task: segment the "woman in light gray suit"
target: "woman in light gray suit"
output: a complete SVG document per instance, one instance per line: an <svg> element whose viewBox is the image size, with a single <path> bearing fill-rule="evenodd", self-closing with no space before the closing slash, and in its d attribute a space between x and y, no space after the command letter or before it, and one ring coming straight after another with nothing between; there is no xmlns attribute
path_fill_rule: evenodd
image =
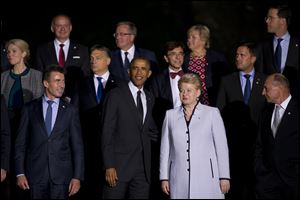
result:
<svg viewBox="0 0 300 200"><path fill-rule="evenodd" d="M198 199L202 198L209 199L224 198L224 194L227 193L230 187L229 162L227 141L223 121L217 108L210 107L199 103L199 97L201 93L201 82L197 74L188 73L182 76L178 83L180 94L180 98L182 102L182 106L167 111L162 130L160 161L160 177L162 190L173 199L179 198L183 199L194 198Z"/></svg>

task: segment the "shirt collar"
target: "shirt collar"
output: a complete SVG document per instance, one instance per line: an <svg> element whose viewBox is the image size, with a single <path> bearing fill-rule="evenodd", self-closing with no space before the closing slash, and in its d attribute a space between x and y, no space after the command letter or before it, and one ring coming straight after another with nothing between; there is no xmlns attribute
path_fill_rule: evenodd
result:
<svg viewBox="0 0 300 200"><path fill-rule="evenodd" d="M291 98L291 95L289 95L289 97L280 104L281 108L283 108L285 111L287 107L289 102L290 102Z"/></svg>
<svg viewBox="0 0 300 200"><path fill-rule="evenodd" d="M139 90L143 93L144 93L143 88L143 87L140 89L135 86L132 82L132 80L131 82L130 80L128 84L130 89L133 94L136 94Z"/></svg>
<svg viewBox="0 0 300 200"><path fill-rule="evenodd" d="M102 75L101 76L94 74L94 78L100 77L104 79L106 82L108 79L110 74L108 70L107 72L106 72Z"/></svg>

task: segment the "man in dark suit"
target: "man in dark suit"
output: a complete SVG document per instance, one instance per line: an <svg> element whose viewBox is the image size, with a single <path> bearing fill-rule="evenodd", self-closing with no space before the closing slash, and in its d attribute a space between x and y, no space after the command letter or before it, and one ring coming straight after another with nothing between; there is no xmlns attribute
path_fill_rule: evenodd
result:
<svg viewBox="0 0 300 200"><path fill-rule="evenodd" d="M53 64L58 64L65 69L66 87L64 96L72 101L72 98L77 91L77 83L90 73L89 64L89 59L88 48L80 44L74 42L70 40L70 36L72 29L72 25L71 20L69 16L62 14L60 14L55 16L52 20L51 26L51 30L55 35L55 40L41 45L37 48L36 55L35 65L33 67L43 72L44 72L47 66Z"/></svg>
<svg viewBox="0 0 300 200"><path fill-rule="evenodd" d="M299 199L299 109L298 104L290 94L288 78L278 72L267 77L264 85L263 94L269 103L271 103L263 114L259 125L259 134L257 140L255 156L255 173L257 182L256 189L258 199Z"/></svg>
<svg viewBox="0 0 300 200"><path fill-rule="evenodd" d="M83 82L79 86L79 103L80 117L82 128L83 138L85 150L85 161L86 165L85 169L85 180L81 191L83 192L82 196L89 197L89 196L102 198L103 175L102 171L101 156L99 149L99 132L101 128L100 124L102 112L102 107L103 101L108 91L109 91L113 88L117 87L117 82L111 74L108 69L111 60L110 57L110 52L108 48L98 45L94 45L91 49L90 57L91 69L93 74L85 78ZM101 82L101 85L98 80L99 78Z"/></svg>
<svg viewBox="0 0 300 200"><path fill-rule="evenodd" d="M237 68L240 72L235 72L222 78L217 100L217 106L220 110L223 117L227 135L230 157L231 189L227 195L228 198L237 199L254 199L255 197L254 187L253 158L255 142L257 131L258 119L265 104L265 99L262 93L265 75L255 71L254 66L256 59L255 45L251 43L242 43L237 47L235 60Z"/></svg>
<svg viewBox="0 0 300 200"><path fill-rule="evenodd" d="M10 128L8 113L8 112L5 101L4 95L1 94L1 182L3 182L6 178L8 170L9 170L10 154L11 141ZM2 185L1 187L1 192L2 190Z"/></svg>
<svg viewBox="0 0 300 200"><path fill-rule="evenodd" d="M164 120L166 111L173 108L181 105L180 97L179 96L178 81L183 74L182 66L184 58L184 45L182 42L174 41L170 41L165 44L164 53L164 58L167 64L168 62L168 67L159 74L153 77L149 85L151 91L155 98L155 102L153 110L153 116L159 131L160 132L162 128L163 120ZM156 199L161 199L166 195L162 192L159 177L159 163L160 143L153 143L152 158L153 169L152 174L153 179L152 184L151 198Z"/></svg>
<svg viewBox="0 0 300 200"><path fill-rule="evenodd" d="M286 5L281 5L276 4L269 7L267 15L265 19L266 21L268 33L271 34L269 38L260 44L260 51L256 68L259 71L269 75L276 72L284 74L288 78L290 85L291 94L299 100L300 93L299 80L300 74L299 65L300 67L299 56L299 38L289 34L288 28L291 22L292 13L290 8Z"/></svg>
<svg viewBox="0 0 300 200"><path fill-rule="evenodd" d="M154 102L153 96L144 87L145 82L151 74L150 67L150 62L144 58L134 58L130 65L129 74L131 80L127 83L120 86L110 91L104 103L104 107L102 125L102 150L106 183L104 187L103 195L104 199L122 199L126 198L133 199L144 199L149 198L150 183L151 175L151 140L157 140L157 130L152 115L152 109Z"/></svg>
<svg viewBox="0 0 300 200"><path fill-rule="evenodd" d="M112 74L119 80L124 80L128 81L130 77L128 76L128 72L129 64L133 58L138 57L143 57L149 60L151 66L151 70L153 75L158 74L159 70L157 59L154 52L149 50L137 47L134 43L137 35L137 28L135 24L129 21L121 21L116 25L116 29L114 35L116 44L119 49L112 52L110 68L109 69Z"/></svg>
<svg viewBox="0 0 300 200"><path fill-rule="evenodd" d="M50 66L45 72L43 79L43 83L45 88L45 92L43 96L29 103L24 106L15 144L15 160L17 180L17 184L22 190L30 189L32 199L66 199L70 196L76 194L80 188L80 181L82 181L84 176L84 154L79 115L75 107L61 99L65 87L64 70L58 66Z"/></svg>

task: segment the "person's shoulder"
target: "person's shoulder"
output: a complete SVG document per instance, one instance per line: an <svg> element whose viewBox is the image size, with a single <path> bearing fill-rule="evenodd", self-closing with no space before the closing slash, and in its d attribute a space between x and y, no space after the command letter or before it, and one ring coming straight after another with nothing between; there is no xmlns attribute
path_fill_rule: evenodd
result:
<svg viewBox="0 0 300 200"><path fill-rule="evenodd" d="M42 76L44 74L42 72L33 68L30 68L29 72L34 75Z"/></svg>

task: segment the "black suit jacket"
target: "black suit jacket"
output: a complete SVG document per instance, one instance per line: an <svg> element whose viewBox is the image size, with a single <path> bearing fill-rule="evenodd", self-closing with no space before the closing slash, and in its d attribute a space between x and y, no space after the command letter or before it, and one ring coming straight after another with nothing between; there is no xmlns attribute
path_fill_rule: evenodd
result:
<svg viewBox="0 0 300 200"><path fill-rule="evenodd" d="M154 96L155 98L155 102L153 110L153 113L154 119L159 129L160 130L161 130L166 111L173 108L174 107L173 103L173 99L171 86L170 79L169 70L170 69L166 68L159 74L153 77L149 85L150 90Z"/></svg>
<svg viewBox="0 0 300 200"><path fill-rule="evenodd" d="M5 99L3 95L1 95L1 169L3 169L7 171L9 171L10 154L11 142L10 126L9 121L8 110L6 106Z"/></svg>
<svg viewBox="0 0 300 200"><path fill-rule="evenodd" d="M102 124L102 150L104 166L105 169L110 168L116 168L119 181L128 181L133 177L135 170L141 159L143 160L146 178L150 183L151 157L151 140L157 140L157 130L152 117L152 108L154 103L154 99L150 92L144 89L146 95L147 105L147 111L143 126L140 125L137 108L134 100L129 88L128 83L125 84L122 84L118 87L110 91L105 99Z"/></svg>
<svg viewBox="0 0 300 200"><path fill-rule="evenodd" d="M111 56L111 62L109 68L109 70L114 76L117 80L122 80L127 81L129 80L129 76L127 70L124 69L123 65L123 61L121 55L121 50L120 49L112 51ZM147 59L150 61L152 73L153 75L158 74L159 70L158 63L155 53L149 50L141 48L135 47L134 58L138 57L142 57Z"/></svg>
<svg viewBox="0 0 300 200"><path fill-rule="evenodd" d="M88 48L80 44L70 41L70 44L67 57L64 68L66 75L65 73L66 84L65 95L71 98L75 95L78 85L76 84L86 76L90 74L89 61L89 57ZM46 67L52 64L58 65L58 61L56 55L54 41L52 41L42 45L37 48L36 54L36 58L35 63L33 67L43 72L45 71Z"/></svg>
<svg viewBox="0 0 300 200"><path fill-rule="evenodd" d="M282 73L287 77L290 82L290 86L291 94L295 97L299 98L299 89L300 91L299 82L300 72L299 67L300 69L299 54L299 38L292 36L291 35L290 42L288 49L288 53L284 69ZM255 66L257 71L261 72L268 75L277 72L275 62L273 42L273 36L270 36L268 39L260 44L258 50L258 56L257 61Z"/></svg>
<svg viewBox="0 0 300 200"><path fill-rule="evenodd" d="M292 98L289 103L282 117L280 124L279 124L275 138L274 137L271 128L271 122L274 104L269 105L266 110L263 114L260 122L259 133L257 140L256 150L255 157L255 167L256 177L259 183L269 184L278 179L278 178L288 185L294 187L297 182L299 185L299 107L297 102ZM276 175L276 179L271 179Z"/></svg>
<svg viewBox="0 0 300 200"><path fill-rule="evenodd" d="M226 106L228 107L236 102L240 102L244 103L242 89L239 74L239 72L235 72L222 78L219 91L218 94L217 103L217 107L222 111ZM266 103L265 97L262 94L264 82L266 77L263 73L255 72L249 101L248 105L250 109L251 119L256 123L254 124L258 124L258 120L262 110ZM234 115L233 113L230 115Z"/></svg>
<svg viewBox="0 0 300 200"><path fill-rule="evenodd" d="M76 108L61 99L59 105L57 116L51 135L48 137L44 121L42 106L42 97L25 104L23 110L17 137L15 144L15 156L16 174L25 174L30 184L34 184L42 182L47 169L52 181L56 184L68 184L72 178L83 180L84 176L84 155L79 116Z"/></svg>
<svg viewBox="0 0 300 200"><path fill-rule="evenodd" d="M206 85L209 98L209 102L211 106L215 106L216 104L216 100L218 92L221 79L221 77L226 75L230 73L231 71L224 55L216 51L209 49L207 49L206 58L208 64L206 67ZM188 71L190 57L190 53L189 53L185 56L184 60L183 69L186 71Z"/></svg>
<svg viewBox="0 0 300 200"><path fill-rule="evenodd" d="M253 158L256 136L257 138L258 122L259 117L266 103L265 98L262 94L263 86L265 79L265 75L256 72L254 76L250 97L248 106L244 102L242 89L239 74L239 72L235 72L222 78L217 100L217 106L220 110L223 118L227 136L230 156L231 174L234 179L239 178L247 178L247 182L254 177L252 173L253 169Z"/></svg>

